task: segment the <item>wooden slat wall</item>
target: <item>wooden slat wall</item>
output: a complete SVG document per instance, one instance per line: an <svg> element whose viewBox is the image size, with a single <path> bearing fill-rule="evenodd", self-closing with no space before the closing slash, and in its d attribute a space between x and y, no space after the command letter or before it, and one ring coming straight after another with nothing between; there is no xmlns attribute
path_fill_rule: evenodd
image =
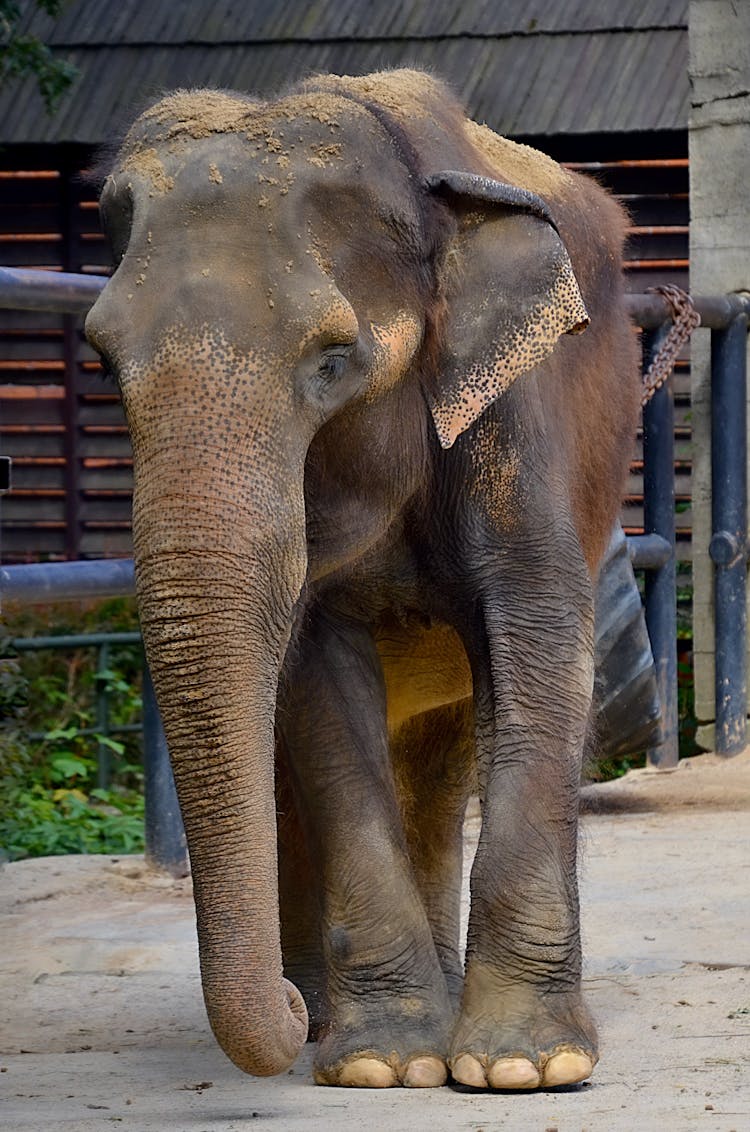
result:
<svg viewBox="0 0 750 1132"><path fill-rule="evenodd" d="M3 562L117 556L130 554L131 456L123 415L116 391L102 380L96 359L83 337L81 320L52 315L0 310L0 450L14 459L13 490L2 500L0 556ZM7 266L29 266L99 273L107 269L108 253L100 234L94 191L75 175L86 164L86 153L24 147L22 154L9 148L0 154L0 263ZM688 289L688 169L686 157L662 159L569 162L570 166L593 174L622 198L632 214L632 233L625 266L630 291L641 292L659 283L671 282ZM675 381L677 445L675 475L678 503L679 557L690 558L690 443L689 366L687 357L678 364ZM642 527L642 467L639 435L623 515L627 530L636 531ZM69 380L66 387L66 357L69 362Z"/></svg>
<svg viewBox="0 0 750 1132"><path fill-rule="evenodd" d="M619 196L630 213L631 225L625 264L628 291L638 294L660 284L674 284L689 291L689 165L686 156L616 161L567 163L572 167L593 175ZM673 382L675 402L675 489L677 516L677 557L682 561L690 561L691 539L691 430L689 344L676 364ZM642 433L639 429L623 510L623 524L629 533L637 533L643 530Z"/></svg>
<svg viewBox="0 0 750 1132"><path fill-rule="evenodd" d="M8 562L115 556L130 554L131 456L119 395L102 380L96 357L83 338L82 319L42 313L0 310L0 443L3 453L13 457L13 490L2 500L2 561ZM78 177L86 158L82 153L71 155L51 147L18 154L6 149L0 156L0 264L91 273L107 271L109 256L100 232L94 190Z"/></svg>

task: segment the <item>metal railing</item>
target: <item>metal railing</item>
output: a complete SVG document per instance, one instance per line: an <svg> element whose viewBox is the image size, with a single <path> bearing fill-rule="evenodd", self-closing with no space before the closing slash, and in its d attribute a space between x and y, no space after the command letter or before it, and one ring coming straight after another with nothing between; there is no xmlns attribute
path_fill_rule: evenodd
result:
<svg viewBox="0 0 750 1132"><path fill-rule="evenodd" d="M750 295L693 296L693 304L701 317L701 327L711 331L712 524L709 552L714 565L716 753L732 756L745 748L747 730L747 629L746 606L748 548L747 481L747 334L750 317ZM675 504L674 492L674 414L671 376L644 409L644 524L647 534L659 536L672 548L669 557L646 574L646 618L656 665L663 710L663 743L648 755L650 764L662 768L674 767L678 761L678 710L677 699ZM645 331L644 354L647 364L657 351L670 326L670 308L665 299L656 295L631 295L627 300L630 318Z"/></svg>
<svg viewBox="0 0 750 1132"><path fill-rule="evenodd" d="M48 636L11 639L8 643L12 653L24 653L49 650L70 651L85 648L96 648L97 654L94 677L95 689L95 721L94 725L74 728L76 737L95 737L97 741L97 788L107 789L110 785L112 749L108 741L115 734L143 733L142 722L126 724L113 724L110 719L110 706L111 692L108 683L111 650L119 646L135 644L142 645L141 634L137 631ZM48 738L48 732L29 732L26 737L31 741L41 741Z"/></svg>
<svg viewBox="0 0 750 1132"><path fill-rule="evenodd" d="M8 309L41 311L72 314L85 314L93 304L110 277L33 269L0 267L0 308Z"/></svg>
<svg viewBox="0 0 750 1132"><path fill-rule="evenodd" d="M716 747L719 754L731 755L744 747L746 734L747 659L746 580L748 548L746 475L746 337L750 312L750 296L730 295L692 299L703 323L712 333L713 527L710 552L715 568L716 648ZM648 753L649 763L662 769L676 765L678 758L676 587L673 395L671 378L644 408L644 534L628 538L633 566L646 571L645 608L663 708L662 743ZM148 669L144 667L144 754L147 853L155 863L177 873L185 868L185 841L165 742ZM129 559L0 567L0 597L23 603L128 595L134 592L133 565ZM107 278L0 268L0 307L80 313L86 311L106 283ZM658 350L672 320L669 306L660 295L631 295L627 299L630 316L644 331L644 354L647 364Z"/></svg>
<svg viewBox="0 0 750 1132"><path fill-rule="evenodd" d="M165 738L148 666L143 653L142 686L142 718L140 724L110 725L108 694L101 680L97 680L96 701L96 722L94 726L77 729L76 735L89 735L97 739L97 786L106 788L110 775L110 749L98 737L139 730L143 737L144 807L145 815L145 854L151 864L176 876L186 875L188 868L186 840ZM128 575L121 570L108 571L107 567L124 565L120 562L60 563L49 567L55 574L49 575L45 587L36 589L24 571L35 570L35 566L2 568L0 582L0 596L26 605L41 602L92 598L91 572L75 569L82 566L102 567L101 574L112 579L103 595L101 586L93 596L127 596L134 592L131 563L129 588L122 587L122 578ZM108 666L109 650L119 645L142 643L141 633L133 631L13 639L9 643L13 652L27 652L39 649L74 649L94 646L98 651L97 674L104 673ZM30 738L45 738L31 734Z"/></svg>

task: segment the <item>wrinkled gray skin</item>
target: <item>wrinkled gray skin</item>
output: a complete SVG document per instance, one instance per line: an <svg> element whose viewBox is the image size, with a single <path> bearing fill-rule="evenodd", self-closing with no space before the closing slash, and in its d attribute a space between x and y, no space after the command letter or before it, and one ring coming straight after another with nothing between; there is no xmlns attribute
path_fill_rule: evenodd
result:
<svg viewBox="0 0 750 1132"><path fill-rule="evenodd" d="M636 405L632 337L621 309L619 261L623 224L617 208L600 189L468 122L439 82L410 71L358 79L317 79L270 105L209 91L172 95L136 120L105 183L101 208L119 266L88 318L87 334L119 380L134 447L134 547L143 631L172 757L191 853L205 1001L215 1034L228 1055L250 1074L278 1073L293 1061L307 1032L303 990L318 1037L315 1079L326 1084L431 1086L452 1077L468 1085L523 1089L577 1081L589 1075L597 1058L595 1029L581 997L576 858L577 787L592 690L592 579L616 513ZM457 956L462 814L477 771L483 800L465 973Z"/></svg>

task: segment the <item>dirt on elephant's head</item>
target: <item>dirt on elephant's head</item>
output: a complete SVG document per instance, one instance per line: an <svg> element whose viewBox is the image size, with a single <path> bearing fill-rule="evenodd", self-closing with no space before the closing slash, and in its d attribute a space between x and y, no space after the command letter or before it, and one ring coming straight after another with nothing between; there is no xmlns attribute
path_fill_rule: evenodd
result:
<svg viewBox="0 0 750 1132"><path fill-rule="evenodd" d="M128 136L134 135L133 140L137 140L139 128L148 131L153 140L165 140L180 135L198 139L207 137L214 133L223 133L240 128L243 120L261 104L248 97L211 89L195 89L191 90L177 90L161 99L142 114L136 122Z"/></svg>
<svg viewBox="0 0 750 1132"><path fill-rule="evenodd" d="M156 102L138 117L126 135L120 154L122 168L143 176L150 180L156 193L165 193L174 187L174 181L164 168L166 142L170 152L178 151L191 141L205 138L214 134L229 133L237 130L244 119L258 104L249 98L209 89L175 91Z"/></svg>
<svg viewBox="0 0 750 1132"><path fill-rule="evenodd" d="M122 167L124 171L133 171L149 179L155 192L160 194L168 192L174 187L174 178L166 173L164 166L154 147L143 147L129 151L124 161Z"/></svg>
<svg viewBox="0 0 750 1132"><path fill-rule="evenodd" d="M170 153L179 152L180 148L215 135L231 134L250 143L259 143L273 164L283 169L289 165L289 154L299 139L293 136L295 125L313 124L331 140L320 141L307 159L314 164L327 165L342 154L335 137L342 120L363 115L365 111L328 89L309 91L298 89L269 102L262 102L243 95L210 89L176 90L161 99L141 114L129 131L122 147L121 156L128 166L153 176L153 159L157 149L166 144Z"/></svg>
<svg viewBox="0 0 750 1132"><path fill-rule="evenodd" d="M550 157L531 147L511 141L498 135L486 126L467 119L464 125L465 131L473 147L488 163L488 172L493 176L508 183L533 191L546 198L554 198L571 187L573 180L571 174Z"/></svg>
<svg viewBox="0 0 750 1132"><path fill-rule="evenodd" d="M368 103L374 103L390 113L400 121L434 116L448 102L458 105L445 83L424 72L406 68L379 72L357 77L327 75L314 77L302 88L317 91L325 90L350 96Z"/></svg>
<svg viewBox="0 0 750 1132"><path fill-rule="evenodd" d="M441 153L443 161L448 153L458 169L481 163L489 175L553 199L569 193L573 177L553 160L531 148L501 138L488 128L468 120L463 106L444 82L426 73L410 69L398 69L361 76L318 75L267 101L216 89L181 89L166 95L140 115L127 135L121 154L128 163L151 176L158 192L166 191L163 177L154 166L155 151L165 142L171 150L214 135L232 134L251 143L260 143L278 166L284 167L298 139L294 135L295 125L315 125L319 130L318 147L306 155L310 164L326 166L341 156L338 137L344 125L360 118L363 129L377 129L376 117L389 133L398 132L401 147L418 155L419 172L428 173Z"/></svg>

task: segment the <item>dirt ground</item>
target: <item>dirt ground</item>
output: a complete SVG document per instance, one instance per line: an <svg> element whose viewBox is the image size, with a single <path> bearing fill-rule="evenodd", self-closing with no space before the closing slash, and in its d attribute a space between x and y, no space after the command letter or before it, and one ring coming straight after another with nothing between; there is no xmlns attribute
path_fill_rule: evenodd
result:
<svg viewBox="0 0 750 1132"><path fill-rule="evenodd" d="M747 1132L750 1119L750 752L728 762L706 755L670 773L634 772L619 782L586 789L581 842L582 915L588 997L601 1027L602 1057L590 1084L529 1094L493 1094L465 1089L353 1091L315 1087L310 1081L311 1046L285 1076L263 1080L245 1077L222 1056L210 1033L201 1001L189 881L171 880L146 869L141 858L51 858L8 865L0 877L2 944L0 959L0 1127L10 1132L99 1131L119 1124L130 1132L243 1132L265 1121L285 1132L356 1129L542 1132L680 1132L684 1129ZM467 819L466 856L468 868L477 838L476 814Z"/></svg>

